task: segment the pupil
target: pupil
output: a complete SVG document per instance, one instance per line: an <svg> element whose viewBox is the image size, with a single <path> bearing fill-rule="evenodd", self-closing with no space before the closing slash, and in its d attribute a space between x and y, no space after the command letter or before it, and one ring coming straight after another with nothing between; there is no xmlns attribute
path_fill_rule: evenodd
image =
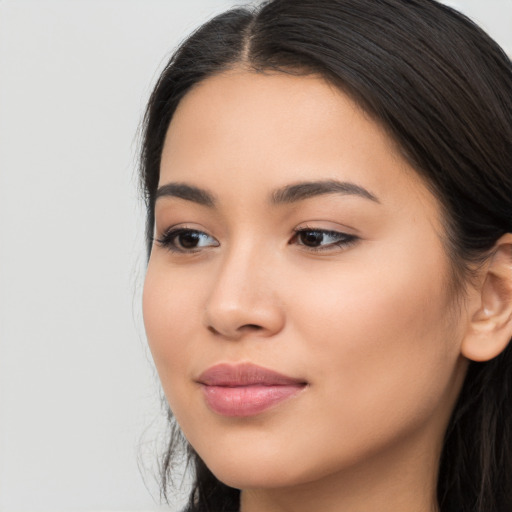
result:
<svg viewBox="0 0 512 512"><path fill-rule="evenodd" d="M323 233L311 231L307 232L302 233L302 242L305 244L303 245L314 246L318 245L322 242L323 238Z"/></svg>
<svg viewBox="0 0 512 512"><path fill-rule="evenodd" d="M199 241L199 235L196 233L187 233L185 234L181 234L179 238L180 243L183 248L187 248L187 249L196 247Z"/></svg>

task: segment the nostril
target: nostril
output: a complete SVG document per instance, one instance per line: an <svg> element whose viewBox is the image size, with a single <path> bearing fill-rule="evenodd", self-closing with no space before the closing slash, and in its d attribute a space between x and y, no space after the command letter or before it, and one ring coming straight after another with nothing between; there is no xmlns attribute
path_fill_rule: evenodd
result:
<svg viewBox="0 0 512 512"><path fill-rule="evenodd" d="M247 325L243 325L240 329L258 330L261 330L262 328L263 327L255 324L245 324Z"/></svg>
<svg viewBox="0 0 512 512"><path fill-rule="evenodd" d="M221 335L238 337L242 333L248 331L259 331L263 329L263 327L259 325L255 324L244 324L236 329L235 331L230 334L221 330L219 330L214 327L210 325L207 327L208 331L217 336Z"/></svg>

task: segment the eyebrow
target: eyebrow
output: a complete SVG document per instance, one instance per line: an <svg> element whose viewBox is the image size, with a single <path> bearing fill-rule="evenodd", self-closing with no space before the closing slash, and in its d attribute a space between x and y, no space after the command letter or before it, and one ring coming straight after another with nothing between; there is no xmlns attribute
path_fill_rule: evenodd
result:
<svg viewBox="0 0 512 512"><path fill-rule="evenodd" d="M296 184L288 185L277 190L272 195L271 202L274 204L286 204L304 200L316 196L330 194L354 195L379 203L381 203L376 196L364 188L351 182L332 180L326 180L322 181L315 181L301 182Z"/></svg>
<svg viewBox="0 0 512 512"><path fill-rule="evenodd" d="M214 207L216 202L212 194L205 190L194 186L181 183L170 183L159 187L156 193L155 200L156 200L162 197L175 197L194 202L211 208Z"/></svg>
<svg viewBox="0 0 512 512"><path fill-rule="evenodd" d="M277 205L284 204L288 204L304 200L316 196L330 194L355 195L372 201L377 203L381 203L376 196L364 188L351 182L332 180L325 180L321 181L308 181L285 186L274 191L271 195L271 204ZM195 186L182 183L169 183L159 187L156 193L155 200L164 197L176 197L212 208L216 206L216 200L214 196L206 190Z"/></svg>

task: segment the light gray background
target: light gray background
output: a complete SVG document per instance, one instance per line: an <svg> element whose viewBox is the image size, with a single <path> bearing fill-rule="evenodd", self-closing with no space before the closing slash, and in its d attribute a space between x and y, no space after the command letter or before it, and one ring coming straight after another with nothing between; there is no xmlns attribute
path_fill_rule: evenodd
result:
<svg viewBox="0 0 512 512"><path fill-rule="evenodd" d="M145 511L159 510L151 495L159 495L150 471L145 471L146 485L139 471L138 459L151 468L163 425L160 412L159 389L145 344L139 304L144 268L141 206L137 198L135 171L137 126L151 86L171 49L190 31L213 14L242 1L218 0L0 0L0 510L4 512ZM463 0L446 2L461 9L483 25L508 51L512 50L512 0Z"/></svg>

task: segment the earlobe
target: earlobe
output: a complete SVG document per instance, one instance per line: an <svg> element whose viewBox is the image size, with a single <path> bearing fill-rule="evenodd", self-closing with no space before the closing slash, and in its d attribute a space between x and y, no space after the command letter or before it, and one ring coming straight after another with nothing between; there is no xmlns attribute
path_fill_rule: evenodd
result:
<svg viewBox="0 0 512 512"><path fill-rule="evenodd" d="M493 254L485 268L485 274L481 279L482 284L479 291L479 304L471 315L470 323L462 343L461 350L463 356L474 361L487 361L497 356L506 348L512 337L512 234L508 233L497 241Z"/></svg>

